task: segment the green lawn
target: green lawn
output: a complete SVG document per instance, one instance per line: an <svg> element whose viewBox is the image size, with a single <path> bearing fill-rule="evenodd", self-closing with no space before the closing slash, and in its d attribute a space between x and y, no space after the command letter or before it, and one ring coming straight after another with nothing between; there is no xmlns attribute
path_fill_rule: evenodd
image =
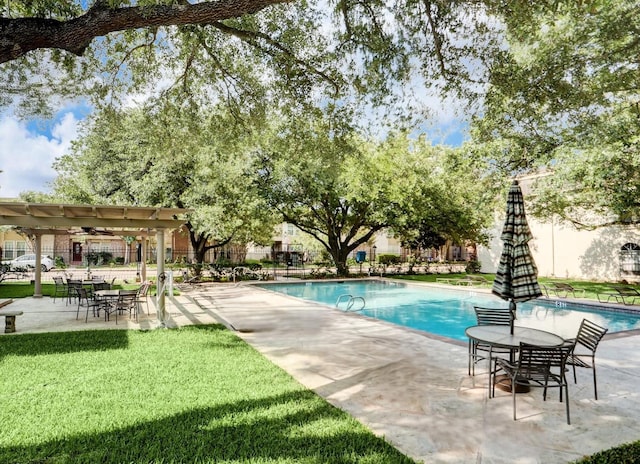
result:
<svg viewBox="0 0 640 464"><path fill-rule="evenodd" d="M241 463L409 463L413 462L350 416L304 388L288 375L222 326L206 325L170 330L138 331L113 330L36 334L0 337L0 400L0 462L15 463Z"/></svg>
<svg viewBox="0 0 640 464"><path fill-rule="evenodd" d="M598 301L597 294L610 291L611 282L597 282L578 280L539 277L538 280L542 286L551 282L558 282L567 283L578 289L584 289L585 293L584 298ZM390 276L388 277L404 280L408 280L426 282L435 282L439 278L445 278L449 279L462 278L469 274L462 273L460 274L428 274L406 275ZM484 277L488 281L492 282L496 274L470 274ZM634 288L640 291L640 285L628 285ZM489 286L484 287L489 289Z"/></svg>
<svg viewBox="0 0 640 464"><path fill-rule="evenodd" d="M4 282L0 283L0 299L9 298L17 298L32 297L34 293L34 285L26 281L19 281L15 282ZM41 283L42 296L53 296L55 287L54 283ZM140 283L131 283L129 284L115 284L113 288L120 289L137 289L140 285ZM150 289L150 295L155 295L156 287L157 286L153 285ZM178 290L174 289L174 294L176 294Z"/></svg>

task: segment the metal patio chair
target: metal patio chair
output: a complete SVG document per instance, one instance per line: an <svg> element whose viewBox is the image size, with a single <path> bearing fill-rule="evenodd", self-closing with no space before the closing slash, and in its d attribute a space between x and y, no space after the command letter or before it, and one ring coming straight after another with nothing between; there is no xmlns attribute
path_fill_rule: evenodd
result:
<svg viewBox="0 0 640 464"><path fill-rule="evenodd" d="M489 381L492 382L492 370L491 366L493 355L507 355L512 358L512 351L509 349L497 348L469 339L469 346L468 375L475 375L475 364L484 359L489 359ZM474 309L477 321L477 325L494 325L511 326L513 314L509 308L489 308L476 306Z"/></svg>
<svg viewBox="0 0 640 464"><path fill-rule="evenodd" d="M513 400L513 419L516 420L516 407L517 385L525 386L530 388L534 387L543 388L543 400L546 400L547 388L559 388L559 402L565 401L567 424L570 424L569 391L565 373L567 360L573 349L573 345L562 345L555 347L533 345L521 343L519 349L519 356L517 362L512 362L500 358L496 359L496 368L503 371L511 383L511 392ZM495 383L492 388L495 394Z"/></svg>
<svg viewBox="0 0 640 464"><path fill-rule="evenodd" d="M592 369L593 373L594 393L596 401L598 399L596 370L595 359L595 354L599 343L607 332L608 328L602 327L584 318L578 330L576 338L566 340L568 345L573 346L573 350L570 355L567 361L567 365L571 365L573 369L574 383L577 383L576 371L576 367Z"/></svg>

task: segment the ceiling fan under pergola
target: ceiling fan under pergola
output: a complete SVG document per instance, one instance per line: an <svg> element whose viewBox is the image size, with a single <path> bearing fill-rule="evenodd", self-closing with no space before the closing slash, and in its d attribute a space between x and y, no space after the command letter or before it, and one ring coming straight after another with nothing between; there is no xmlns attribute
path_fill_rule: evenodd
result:
<svg viewBox="0 0 640 464"><path fill-rule="evenodd" d="M106 229L99 229L95 227L81 227L80 230L69 230L69 235L90 235L94 236L101 235L108 236L112 236L115 234L111 231Z"/></svg>

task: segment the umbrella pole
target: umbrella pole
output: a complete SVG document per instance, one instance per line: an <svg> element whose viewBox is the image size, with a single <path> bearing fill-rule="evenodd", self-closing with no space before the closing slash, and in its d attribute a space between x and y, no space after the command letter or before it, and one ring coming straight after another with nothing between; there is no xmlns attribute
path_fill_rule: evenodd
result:
<svg viewBox="0 0 640 464"><path fill-rule="evenodd" d="M513 335L514 333L514 322L516 318L516 304L513 299L510 299L509 304L509 308L511 312L510 330L510 334Z"/></svg>

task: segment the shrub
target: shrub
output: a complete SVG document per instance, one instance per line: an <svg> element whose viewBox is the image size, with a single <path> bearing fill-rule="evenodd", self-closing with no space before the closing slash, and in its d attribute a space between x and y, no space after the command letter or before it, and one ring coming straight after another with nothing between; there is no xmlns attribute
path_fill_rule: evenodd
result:
<svg viewBox="0 0 640 464"><path fill-rule="evenodd" d="M227 258L223 257L219 257L215 262L215 265L219 267L232 267L233 264L231 260Z"/></svg>
<svg viewBox="0 0 640 464"><path fill-rule="evenodd" d="M575 461L577 464L605 464L634 463L638 462L638 456L640 456L640 441L632 443L624 444L618 447L602 451L588 457Z"/></svg>
<svg viewBox="0 0 640 464"><path fill-rule="evenodd" d="M379 258L378 259L379 263L383 265L387 265L400 264L401 260L400 261L400 256L392 254L382 254L377 257Z"/></svg>
<svg viewBox="0 0 640 464"><path fill-rule="evenodd" d="M87 253L87 262L92 265L100 265L104 263L107 263L113 259L112 253L105 251L99 252L93 252Z"/></svg>
<svg viewBox="0 0 640 464"><path fill-rule="evenodd" d="M479 261L475 260L473 261L468 261L466 265L466 272L470 274L479 273L481 269L481 264Z"/></svg>

